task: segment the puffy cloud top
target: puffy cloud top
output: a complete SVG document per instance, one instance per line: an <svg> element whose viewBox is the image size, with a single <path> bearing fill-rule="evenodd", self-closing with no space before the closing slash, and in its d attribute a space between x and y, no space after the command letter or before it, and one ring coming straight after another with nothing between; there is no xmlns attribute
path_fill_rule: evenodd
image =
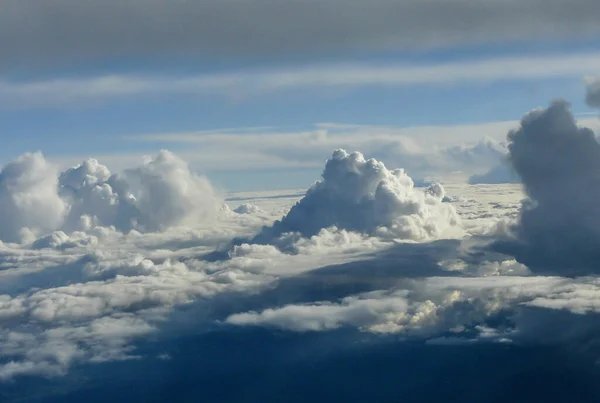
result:
<svg viewBox="0 0 600 403"><path fill-rule="evenodd" d="M145 230L154 231L181 224L185 221L188 225L195 223L199 220L213 218L217 213L219 206L216 202L215 194L208 180L195 174L190 171L187 162L168 151L162 150L155 159L149 161L141 167L127 171L127 178L137 184L139 191L137 205L142 220L141 225Z"/></svg>
<svg viewBox="0 0 600 403"><path fill-rule="evenodd" d="M421 240L439 237L446 229L459 226L459 220L453 207L443 202L444 192L442 185L435 184L424 190L415 189L413 181L402 169L388 170L383 163L374 159L366 160L360 152L349 153L338 148L327 162L320 181L314 184L281 221L277 221L272 228L265 228L255 241L266 241L287 232L297 232L307 237L317 234L321 229L334 226L342 229L375 234L410 240Z"/></svg>
<svg viewBox="0 0 600 403"><path fill-rule="evenodd" d="M124 177L112 174L108 168L94 159L90 159L59 174L56 169L46 161L41 153L26 154L6 166L0 174L0 241L21 242L28 233L36 237L59 229L68 233L75 231L85 231L95 227L111 227L124 232L134 229L141 231L157 231L184 223L191 225L215 216L219 207L213 190L207 179L196 175L190 171L186 162L168 151L161 151L158 155L138 168L127 171Z"/></svg>
<svg viewBox="0 0 600 403"><path fill-rule="evenodd" d="M135 206L135 199L129 191L129 186L127 182L116 175L111 175L110 170L95 159L88 159L78 166L68 169L59 176L59 194L70 204L70 211L64 227L68 229L88 229L90 225L107 226L113 226L121 231L127 231L135 227L136 222L140 219L139 214Z"/></svg>
<svg viewBox="0 0 600 403"><path fill-rule="evenodd" d="M22 240L23 230L28 229L35 233L49 231L59 226L62 221L67 208L64 202L57 193L57 169L47 162L41 153L29 153L23 155L13 162L6 165L0 173L0 240L11 242L18 242Z"/></svg>
<svg viewBox="0 0 600 403"><path fill-rule="evenodd" d="M600 190L600 145L591 129L578 126L566 101L558 100L551 103L548 108L534 110L524 116L519 128L509 133L509 160L522 181L530 201L523 206L516 232L518 244L510 246L508 250L516 255L518 259L540 271L559 271L575 274L574 267L584 268L595 271L600 253Z"/></svg>

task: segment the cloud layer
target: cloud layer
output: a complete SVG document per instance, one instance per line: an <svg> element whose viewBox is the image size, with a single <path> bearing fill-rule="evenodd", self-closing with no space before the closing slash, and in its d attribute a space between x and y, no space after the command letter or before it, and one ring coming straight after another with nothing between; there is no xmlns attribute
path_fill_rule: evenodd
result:
<svg viewBox="0 0 600 403"><path fill-rule="evenodd" d="M598 331L600 283L596 276L570 278L571 270L555 270L549 278L539 256L584 269L588 251L568 238L581 232L593 237L593 189L576 198L595 178L594 140L591 131L577 127L566 103L557 101L545 109L532 111L510 135L509 158L522 180L533 205L521 208L519 187L507 185L479 186L448 184L449 198L441 184L418 188L402 169L390 170L380 161L337 149L327 162L321 179L303 195L278 192L229 196L233 208L219 203L206 180L192 173L185 162L166 150L120 176L92 158L59 174L40 154L27 154L5 167L0 176L2 206L7 205L5 242L0 242L0 381L28 382L23 378L48 377L47 385L62 385L55 377L65 376L73 389L115 378L114 368L144 368L127 375L135 378L147 368L191 357L194 350L182 349L181 340L213 337L228 348L231 335L254 335L264 341L274 328L287 334L279 339L294 340L278 358L285 360L312 346L310 338L325 334L332 339L327 354L349 349L371 355L370 344L393 338L394 348L435 345L443 351L457 345L485 350L491 346L575 346L594 362L599 355L590 341ZM481 245L497 238L512 217L521 212L511 245L516 259ZM225 353L201 358L221 380L232 362ZM497 155L496 143L484 143L479 147L453 150L459 156ZM259 232L258 243L244 243L225 250L235 238L249 239ZM549 249L531 261L516 252ZM269 348L252 350L263 357Z"/></svg>
<svg viewBox="0 0 600 403"><path fill-rule="evenodd" d="M247 70L234 70L223 72L209 72L194 75L186 74L171 75L146 73L136 74L106 74L71 77L65 76L24 80L0 79L0 106L6 108L51 107L102 102L112 99L158 95L183 95L201 97L215 97L238 102L267 94L308 90L315 91L345 91L362 87L385 87L438 86L450 84L486 84L506 81L537 80L556 78L578 78L584 75L595 74L600 68L600 55L596 52L560 53L530 56L501 56L482 58L475 60L393 64L333 62L314 64L307 63L298 65Z"/></svg>
<svg viewBox="0 0 600 403"><path fill-rule="evenodd" d="M448 3L438 0L423 3L407 0L374 0L366 9L361 1L328 0L319 2L262 0L256 2L204 0L195 2L158 0L121 2L109 0L100 7L92 0L29 1L7 0L0 21L0 51L3 55L0 69L10 69L20 66L45 66L103 62L118 59L156 59L160 55L159 62L183 56L212 61L216 58L245 59L279 59L289 56L342 56L359 52L369 53L388 50L440 47L546 39L563 39L593 37L598 31L597 25L600 9L594 2L584 0L556 1L549 5L542 0L514 1L489 1L484 4L473 0Z"/></svg>

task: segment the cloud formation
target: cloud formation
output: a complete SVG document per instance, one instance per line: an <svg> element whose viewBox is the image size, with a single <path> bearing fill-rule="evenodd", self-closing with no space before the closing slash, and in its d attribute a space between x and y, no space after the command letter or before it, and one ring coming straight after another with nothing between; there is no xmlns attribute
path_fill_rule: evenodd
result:
<svg viewBox="0 0 600 403"><path fill-rule="evenodd" d="M163 62L184 57L212 61L216 59L282 59L288 57L333 56L403 49L417 49L546 39L593 38L598 31L597 25L600 9L595 2L584 0L558 0L549 5L542 0L514 1L489 1L484 4L474 0L451 2L437 0L424 3L407 0L373 0L366 9L361 1L326 0L321 2L262 0L251 3L238 0L224 2L216 0L195 1L135 0L124 3L114 0L107 0L101 8L92 0L28 1L4 0L5 11L0 17L0 51L3 55L0 70L87 63L93 64L118 59L148 59Z"/></svg>
<svg viewBox="0 0 600 403"><path fill-rule="evenodd" d="M382 65L374 63L344 63L310 64L249 70L237 70L190 75L122 74L103 74L78 77L53 77L34 80L0 80L0 106L7 108L51 107L80 104L86 102L104 102L111 99L157 95L180 95L223 98L238 102L259 95L304 90L325 91L354 89L367 86L376 87L408 87L421 85L434 86L461 83L492 83L513 80L538 80L561 77L578 78L582 75L593 74L600 70L600 55L595 52L580 52L530 56L503 56L464 61L452 61L440 63L410 63Z"/></svg>
<svg viewBox="0 0 600 403"><path fill-rule="evenodd" d="M524 116L519 128L509 133L509 160L522 182L529 201L523 205L518 224L515 228L516 243L507 242L501 246L515 255L518 259L538 272L555 272L574 275L590 272L597 272L597 262L600 257L598 250L600 243L600 205L598 201L600 195L596 189L600 188L600 145L591 129L578 126L567 102L558 100L552 102L548 108L535 109Z"/></svg>
<svg viewBox="0 0 600 403"><path fill-rule="evenodd" d="M459 218L451 205L442 201L445 195L442 185L435 184L426 189L415 189L413 181L402 169L388 170L383 163L374 159L366 160L360 152L349 153L338 148L327 162L320 181L314 184L282 220L265 229L254 241L258 242L269 241L285 233L299 233L305 237L313 236L323 229L334 226L343 229L393 238L421 241L439 237L451 230L460 228Z"/></svg>
<svg viewBox="0 0 600 403"><path fill-rule="evenodd" d="M588 105L593 108L600 108L600 78L587 78L586 81L586 96L585 100Z"/></svg>
<svg viewBox="0 0 600 403"><path fill-rule="evenodd" d="M419 189L402 169L389 170L382 162L338 149L327 162L321 179L294 205L301 195L272 192L228 198L236 209L218 203L206 180L193 174L182 160L166 150L121 177L92 158L59 174L38 154L28 154L5 167L1 174L2 199L18 219L10 224L28 242L16 243L0 242L0 381L15 380L20 387L23 377L74 377L94 380L106 367L91 364L112 363L109 369L137 360L144 371L152 361L165 365L189 354L178 342L187 337L227 337L233 334L269 334L269 328L286 332L295 342L286 350L297 354L295 348L316 334L330 335L337 349L364 349L355 339L379 342L387 335L394 335L394 346L404 346L397 337L419 344L440 346L484 344L586 346L598 329L600 283L596 277L541 277L539 266L528 267L498 252L476 248L478 236L461 238L465 233L481 234L518 210L521 194L515 186L476 187L453 183L447 187L458 197L445 197L445 189L438 183ZM556 156L555 149L580 153L569 141L590 147L588 130L577 128L566 104L557 101L547 109L534 111L523 119L521 128L511 133L511 160L524 179L531 198L556 214L567 200L582 211L592 201L551 194L545 186L557 184L573 193L592 181L591 173L574 186L570 180L579 171ZM234 238L252 236L285 211L284 218L261 233L271 244L243 243L222 254L218 252ZM58 206L37 217L31 206L41 209L39 192ZM538 183L550 160L554 181ZM217 354L215 360L227 368L232 362ZM594 156L579 155L580 162L591 164ZM532 229L528 221L522 233L535 235ZM335 338L341 333L352 335L352 340ZM576 138L560 142L565 132ZM14 203L28 197L36 203ZM104 371L107 380L115 376L111 371ZM92 377L81 376L89 369Z"/></svg>
<svg viewBox="0 0 600 403"><path fill-rule="evenodd" d="M480 124L435 126L414 126L404 127L331 123L318 123L303 131L284 131L280 128L247 128L192 132L139 135L127 137L127 141L146 142L158 147L172 146L183 147L190 150L185 155L192 165L204 171L224 171L257 169L263 170L280 168L309 169L321 168L324 159L330 156L331 150L338 148L360 150L364 154L383 161L392 166L402 166L412 178L443 177L453 172L477 173L484 172L500 162L507 152L504 142L506 132L518 122L512 121L503 121ZM245 171L244 175L252 175L251 171Z"/></svg>
<svg viewBox="0 0 600 403"><path fill-rule="evenodd" d="M47 162L41 153L29 153L22 156L5 166L0 173L0 240L8 242L18 242L26 235L22 232L27 229L34 232L46 232L55 229L60 225L67 210L64 202L57 193L58 186L57 173L57 168Z"/></svg>
<svg viewBox="0 0 600 403"><path fill-rule="evenodd" d="M168 151L161 151L158 155L137 168L128 170L124 177L112 174L108 168L94 159L90 159L59 174L56 169L46 161L41 153L26 154L4 167L0 175L0 197L2 207L0 214L3 222L0 228L0 240L8 242L19 242L60 230L69 233L75 231L85 231L98 227L113 227L122 232L134 230L145 232L159 231L185 223L189 225L214 219L219 209L217 198L208 180L191 172L186 162ZM57 234L52 244L63 236Z"/></svg>
<svg viewBox="0 0 600 403"><path fill-rule="evenodd" d="M518 176L514 171L511 166L506 163L502 163L492 168L488 171L482 174L475 174L470 176L468 180L469 184L492 184L515 183L520 183Z"/></svg>

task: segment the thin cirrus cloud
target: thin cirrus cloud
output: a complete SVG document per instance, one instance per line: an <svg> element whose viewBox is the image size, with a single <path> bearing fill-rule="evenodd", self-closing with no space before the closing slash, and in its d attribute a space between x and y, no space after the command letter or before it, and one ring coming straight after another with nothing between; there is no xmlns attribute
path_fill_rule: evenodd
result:
<svg viewBox="0 0 600 403"><path fill-rule="evenodd" d="M291 1L263 0L250 2L241 0L214 0L184 1L152 0L106 1L82 0L34 1L4 0L0 22L0 70L9 71L23 66L38 70L54 66L82 65L119 60L154 60L166 62L180 56L200 60L274 60L290 57L330 57L406 49L416 50L486 44L499 44L540 40L570 40L596 37L599 30L600 4L586 0L561 0L550 2L542 0L495 0L483 2L472 0L443 1L387 0L373 0L367 4L357 0Z"/></svg>
<svg viewBox="0 0 600 403"><path fill-rule="evenodd" d="M485 84L509 80L535 80L566 77L578 77L595 73L600 70L600 54L592 52L522 57L503 57L431 64L403 64L387 65L359 63L320 64L277 70L250 70L189 76L109 75L81 78L61 78L36 81L0 81L0 103L4 107L53 106L90 101L94 102L117 98L154 95L188 95L225 97L227 99L242 100L253 96L306 89L349 89L367 86L390 86L403 87L417 85Z"/></svg>

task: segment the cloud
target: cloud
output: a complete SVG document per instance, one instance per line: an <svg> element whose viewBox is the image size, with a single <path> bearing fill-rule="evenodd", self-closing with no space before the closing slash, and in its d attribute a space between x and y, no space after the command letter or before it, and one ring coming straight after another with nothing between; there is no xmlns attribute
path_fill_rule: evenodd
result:
<svg viewBox="0 0 600 403"><path fill-rule="evenodd" d="M2 196L17 221L0 222L0 226L27 227L25 243L0 243L0 381L12 381L28 394L35 377L66 377L69 391L121 377L123 372L136 379L155 361L163 365L177 365L183 355L192 362L209 362L212 375L216 364L230 370L232 363L221 353L196 361L191 349L181 348L185 340L218 339L208 350L241 333L264 347L273 328L287 333L285 350L293 355L315 347L312 337L330 337L331 345L315 344L329 353L349 349L369 355L373 352L366 346L394 335L394 349L437 344L439 353L460 343L470 354L475 343L479 353L494 344L509 346L566 346L587 349L598 329L600 283L596 276L571 278L541 276L543 266L525 264L478 244L494 236L485 231L518 210L521 193L517 186L469 186L460 183L447 186L454 197L447 197L441 184L417 189L404 170L389 170L382 162L337 149L324 167L323 176L294 206L300 195L271 192L230 197L228 202L247 202L236 212L219 203L207 181L193 174L185 162L166 150L121 176L115 174L94 159L59 173L38 154L27 154L2 170ZM545 215L544 224L523 223L527 209L522 213L516 240L530 248L547 223L568 224L558 213L569 214L569 205L582 214L592 205L593 190L576 199L572 196L593 182L594 155L581 154L580 141L591 154L590 132L576 126L566 104L558 102L527 115L510 137L509 156L533 200ZM235 237L249 237L283 213L283 219L261 233L271 244L244 243L220 253ZM475 147L455 148L452 153L471 161L478 155L496 155L496 144L483 142ZM552 259L582 252L567 243L563 251L554 246ZM14 194L44 202L30 205L46 213L38 216ZM58 391L62 381L53 379L42 382ZM595 223L569 215L569 224ZM571 153L576 154L584 170L573 165ZM48 200L64 208L48 211ZM250 349L264 360L266 349ZM557 237L569 236L568 228L561 227ZM592 348L585 357L599 357ZM139 368L134 371L112 371L124 368Z"/></svg>
<svg viewBox="0 0 600 403"><path fill-rule="evenodd" d="M393 342L397 349L414 344L404 344L397 336L422 344L426 342L471 345L538 343L561 344L589 341L584 330L594 330L600 287L596 278L569 278L533 276L520 264L497 253L469 250L469 240L447 239L430 242L402 242L345 229L326 227L311 237L288 237L285 241L294 254L286 254L273 245L245 244L234 247L227 258L213 259L210 252L233 237L252 232L262 220L256 213L241 214L225 209L212 221L189 222L189 226L144 233L133 230L126 234L105 227L67 233L56 232L38 240L42 245L0 243L0 379L30 382L35 377L67 377L66 381L54 379L43 381L53 386L85 377L95 384L116 377L114 369L137 368L126 373L137 379L154 360L176 364L193 350L181 347L184 340L213 337L221 342L241 333L253 340L266 340L272 328L289 333L283 339L291 340L285 350L294 355L317 333L330 336L334 347L327 347L328 353L355 348L368 355L372 352L364 343L379 342L387 335L397 335ZM509 200L518 204L518 195L489 194L480 188L454 185L466 202L439 202L444 190L436 185L428 189L401 188L403 197L423 203L430 197L436 202L426 208L455 205L468 221L492 213L500 215L506 211L487 206L487 200ZM324 179L350 201L360 187L345 175L353 171L394 183L393 174L408 183L408 177L390 171L381 163L368 161L340 151L340 160L329 165ZM93 183L102 186L113 174L90 162L86 168L63 176L63 183ZM261 208L267 218L286 208L292 198L269 198L263 194L255 194L247 202ZM175 183L182 173L171 178L172 166L145 167L141 169ZM557 316L565 329L559 339L543 335L555 329ZM215 360L229 370L232 362L219 352L211 362L213 374ZM351 339L338 338L339 332L363 333ZM67 391L90 386L87 380L72 385ZM265 350L253 348L262 357ZM171 360L156 359L167 354Z"/></svg>
<svg viewBox="0 0 600 403"><path fill-rule="evenodd" d="M148 231L156 231L172 226L181 225L184 221L188 225L192 225L200 220L212 220L218 212L218 207L216 195L208 180L191 172L186 162L170 152L162 150L154 159L135 169L126 171L126 177L138 186L138 199L136 205L140 213L142 228Z"/></svg>
<svg viewBox="0 0 600 403"><path fill-rule="evenodd" d="M237 207L234 211L235 212L239 214L257 214L262 212L262 211L258 206L248 203L244 203Z"/></svg>
<svg viewBox="0 0 600 403"><path fill-rule="evenodd" d="M207 172L258 169L291 168L308 170L322 167L322 162L334 148L356 149L391 164L400 164L414 178L436 177L457 171L472 172L483 172L499 162L506 151L502 140L509 129L518 122L507 121L465 125L399 127L370 125L354 125L335 123L318 123L308 130L286 131L282 128L232 129L225 132L203 131L199 132L152 134L129 136L125 140L146 142L159 146L185 147L194 150L184 154L195 168ZM487 133L483 139L481 133Z"/></svg>
<svg viewBox="0 0 600 403"><path fill-rule="evenodd" d="M64 232L87 231L97 227L113 227L120 231L126 232L133 229L144 232L159 231L185 223L189 225L214 219L219 210L218 199L208 180L191 172L186 162L168 151L162 151L156 156L137 168L128 170L123 178L110 173L109 169L94 159L90 159L59 174L56 169L46 161L41 153L26 154L5 166L0 174L0 197L2 208L0 212L3 223L0 227L0 240L11 242L29 241L33 238L54 231L59 231L35 242L36 247L48 246L63 247L73 241Z"/></svg>
<svg viewBox="0 0 600 403"><path fill-rule="evenodd" d="M316 305L291 305L277 309L269 309L259 313L245 313L232 315L226 319L228 323L236 325L266 325L290 331L325 331L347 326L364 329L376 333L403 332L412 331L418 333L422 332L426 334L434 329L423 330L429 328L434 328L439 321L439 317L444 308L453 304L462 298L459 292L450 293L437 304L430 300L421 302L409 301L407 291L399 291L386 295L376 292L344 298L340 303L331 304L326 302ZM470 313L474 314L478 309L472 309Z"/></svg>
<svg viewBox="0 0 600 403"><path fill-rule="evenodd" d="M586 78L586 102L590 107L595 108L600 108L600 78Z"/></svg>
<svg viewBox="0 0 600 403"><path fill-rule="evenodd" d="M600 255L597 251L600 240L600 214L597 189L600 185L600 145L591 129L578 126L565 101L559 100L551 103L548 108L533 110L524 116L519 127L509 133L509 160L522 182L529 201L523 205L518 224L515 229L516 241L497 244L500 248L514 254L521 261L537 272L554 272L573 275L596 271L596 262Z"/></svg>
<svg viewBox="0 0 600 403"><path fill-rule="evenodd" d="M459 83L491 83L510 80L536 80L561 77L579 77L600 71L600 54L589 52L585 53L555 54L537 56L503 57L453 62L410 64L390 64L342 63L316 64L266 69L234 71L223 73L208 73L201 75L121 75L117 74L70 78L62 77L34 80L0 80L0 105L5 108L52 107L102 101L119 98L174 94L244 100L254 96L282 92L308 90L315 91L358 88L367 86L396 87L406 87L418 85L436 86Z"/></svg>
<svg viewBox="0 0 600 403"><path fill-rule="evenodd" d="M326 332L338 329L349 328L372 334L397 334L415 340L430 340L435 343L439 343L439 335L444 334L455 343L503 343L549 345L586 345L590 340L590 335L598 331L597 316L599 309L596 301L599 291L597 278L582 278L577 280L553 277L522 277L518 275L500 274L489 277L475 277L451 276L422 278L414 281L400 281L401 287L374 291L348 296L339 299L290 304L258 311L251 311L230 315L225 322L236 326L272 328L292 332ZM496 262L501 266L515 264L512 262ZM399 284L388 278L387 283ZM558 332L557 322L562 330Z"/></svg>
<svg viewBox="0 0 600 403"><path fill-rule="evenodd" d="M463 165L464 166L473 166L477 167L484 166L490 163L490 161L497 161L503 159L507 153L506 144L498 141L490 137L485 137L479 140L474 145L468 146L462 145L450 147L444 150L451 160Z"/></svg>
<svg viewBox="0 0 600 403"><path fill-rule="evenodd" d="M350 153L340 149L335 151L327 162L320 181L314 184L281 221L277 221L272 227L265 228L261 234L256 237L255 242L269 242L283 234L297 232L306 237L313 236L323 229L334 226L343 229L388 237L419 241L440 237L448 232L460 228L459 218L451 205L443 202L444 190L441 185L435 184L424 190L415 189L413 181L402 169L388 170L383 163L373 159L366 160L360 152Z"/></svg>
<svg viewBox="0 0 600 403"><path fill-rule="evenodd" d="M511 167L505 163L502 163L492 168L484 174L475 174L470 176L468 180L469 184L491 184L514 183L520 183L518 177Z"/></svg>
<svg viewBox="0 0 600 403"><path fill-rule="evenodd" d="M66 205L57 193L57 168L45 161L41 153L29 153L22 156L5 166L0 173L0 240L11 242L20 242L24 235L23 230L29 230L34 233L41 233L55 229L59 226L67 209Z"/></svg>
<svg viewBox="0 0 600 403"><path fill-rule="evenodd" d="M123 179L116 175L112 175L109 169L94 159L89 159L78 165L68 169L60 174L59 181L59 194L71 207L66 221L61 228L72 231L78 229L88 229L93 226L113 226L122 231L130 231L136 224L137 220L141 219L137 210L135 197L130 193L129 184Z"/></svg>
<svg viewBox="0 0 600 403"><path fill-rule="evenodd" d="M62 0L49 3L40 0L24 3L18 0L7 0L0 21L0 50L3 55L0 70L26 67L30 69L56 66L87 64L96 65L115 60L146 60L164 62L185 58L206 61L229 59L257 60L282 59L293 57L331 57L403 49L416 49L484 44L498 44L551 38L555 40L593 38L598 31L597 24L600 8L593 2L583 0L554 2L551 6L540 0L531 0L524 2L495 0L482 4L474 0L449 3L439 0L423 3L404 0L392 1L374 0L366 10L360 1L325 0L320 2L261 0L251 4L238 0L228 1L206 0L195 2L157 0L121 2L110 0L101 9L91 0Z"/></svg>

